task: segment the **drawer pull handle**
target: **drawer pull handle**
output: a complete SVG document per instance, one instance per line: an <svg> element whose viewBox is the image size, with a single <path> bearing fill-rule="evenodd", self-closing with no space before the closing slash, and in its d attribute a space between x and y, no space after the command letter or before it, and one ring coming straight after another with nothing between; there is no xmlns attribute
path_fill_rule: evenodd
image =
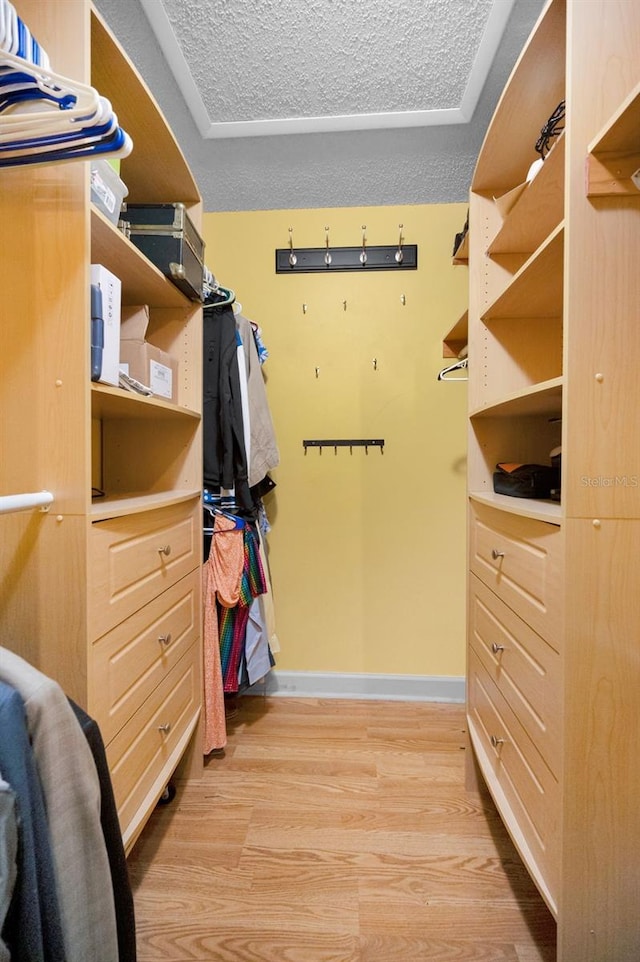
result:
<svg viewBox="0 0 640 962"><path fill-rule="evenodd" d="M163 732L161 733L167 734L170 732L171 728L171 723L166 723L158 726L158 731Z"/></svg>
<svg viewBox="0 0 640 962"><path fill-rule="evenodd" d="M491 555L493 560L497 560L504 557L505 556L503 551L500 551L494 548L495 549L492 549Z"/></svg>
<svg viewBox="0 0 640 962"><path fill-rule="evenodd" d="M500 738L495 735L490 736L491 745L496 749L501 745L504 744L504 739Z"/></svg>
<svg viewBox="0 0 640 962"><path fill-rule="evenodd" d="M505 650L504 646L494 642L494 643L491 644L491 649L494 654L498 654Z"/></svg>
<svg viewBox="0 0 640 962"><path fill-rule="evenodd" d="M158 638L159 643L165 647L169 646L172 640L172 636L170 632L166 633L168 634L160 635Z"/></svg>
<svg viewBox="0 0 640 962"><path fill-rule="evenodd" d="M171 546L168 544L158 548L158 553L167 557L170 555L171 551Z"/></svg>

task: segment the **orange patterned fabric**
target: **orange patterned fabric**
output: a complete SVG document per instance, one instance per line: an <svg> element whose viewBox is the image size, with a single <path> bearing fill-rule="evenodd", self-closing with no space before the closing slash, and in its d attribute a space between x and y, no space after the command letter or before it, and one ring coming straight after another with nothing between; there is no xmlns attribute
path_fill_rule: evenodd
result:
<svg viewBox="0 0 640 962"><path fill-rule="evenodd" d="M209 563L212 567L214 582L218 601L225 607L233 607L238 604L244 560L244 550L243 533L241 529L236 529L234 521L217 514L215 520L212 541L209 558Z"/></svg>
<svg viewBox="0 0 640 962"><path fill-rule="evenodd" d="M209 556L203 567L203 607L204 613L203 636L203 677L204 693L203 702L204 754L208 755L212 750L223 748L227 742L223 686L220 657L218 622L216 599L227 607L232 607L238 602L244 557L243 532L235 527L234 522L222 516L216 516Z"/></svg>

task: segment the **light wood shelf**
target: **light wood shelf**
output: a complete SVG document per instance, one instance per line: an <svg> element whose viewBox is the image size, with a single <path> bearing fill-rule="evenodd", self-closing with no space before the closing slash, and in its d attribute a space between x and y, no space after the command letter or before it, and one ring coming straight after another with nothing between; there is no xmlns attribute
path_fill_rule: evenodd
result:
<svg viewBox="0 0 640 962"><path fill-rule="evenodd" d="M563 219L565 141L563 133L547 155L542 167L534 179L524 189L520 197L505 219L502 226L488 247L488 254L493 255L508 253L533 253L557 227Z"/></svg>
<svg viewBox="0 0 640 962"><path fill-rule="evenodd" d="M488 128L472 180L472 190L498 196L524 182L530 166L539 157L534 148L541 129L553 111L565 96L565 4L548 4L518 60Z"/></svg>
<svg viewBox="0 0 640 962"><path fill-rule="evenodd" d="M549 416L560 415L562 408L562 393L563 377L558 377L513 393L502 399L471 411L469 416L473 418L486 417L510 418L515 417L547 415Z"/></svg>
<svg viewBox="0 0 640 962"><path fill-rule="evenodd" d="M182 152L157 103L143 79L115 39L98 11L93 7L91 19L91 66L92 84L115 106L119 123L133 139L134 151L121 161L121 176L129 191L129 200L137 203L172 202L180 201L188 205L200 205L200 194ZM122 77L130 78L127 95L123 96ZM149 149L151 145L153 161L150 162Z"/></svg>
<svg viewBox="0 0 640 962"><path fill-rule="evenodd" d="M98 383L93 383L91 387L92 393L92 413L94 417L114 419L141 419L153 421L161 421L167 419L186 419L199 421L201 417L200 412L185 408L164 400L158 397L138 395L137 393Z"/></svg>
<svg viewBox="0 0 640 962"><path fill-rule="evenodd" d="M469 496L471 500L508 513L557 525L561 525L562 519L561 503L540 499L515 498L491 492L477 491L469 491Z"/></svg>
<svg viewBox="0 0 640 962"><path fill-rule="evenodd" d="M495 319L550 317L561 317L562 311L564 275L563 270L564 224L560 224L526 262L515 275L507 288L483 313L482 318L485 323Z"/></svg>
<svg viewBox="0 0 640 962"><path fill-rule="evenodd" d="M462 350L467 345L468 339L468 309L461 316L450 330L444 335L443 342L443 358L457 358Z"/></svg>
<svg viewBox="0 0 640 962"><path fill-rule="evenodd" d="M120 495L109 498L96 498L93 502L91 508L91 518L92 522L138 514L154 509L168 507L186 502L201 497L201 491L192 489L174 489L152 494L147 493Z"/></svg>
<svg viewBox="0 0 640 962"><path fill-rule="evenodd" d="M141 304L152 304L165 307L187 308L193 303L142 253L92 204L91 211L91 254L92 262L101 264L121 279L123 303L132 305Z"/></svg>
<svg viewBox="0 0 640 962"><path fill-rule="evenodd" d="M640 198L640 191L630 178L640 167L640 84L638 84L611 118L600 133L590 145L587 161L587 196L617 196L624 195Z"/></svg>

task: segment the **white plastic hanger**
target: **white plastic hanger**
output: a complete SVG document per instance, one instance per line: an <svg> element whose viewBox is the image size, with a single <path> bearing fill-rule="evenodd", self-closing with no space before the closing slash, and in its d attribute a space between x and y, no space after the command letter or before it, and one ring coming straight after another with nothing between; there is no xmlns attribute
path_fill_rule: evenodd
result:
<svg viewBox="0 0 640 962"><path fill-rule="evenodd" d="M93 87L74 81L5 50L0 50L0 167L50 163L72 160L98 154L125 157L134 148L131 139L119 126L108 100L100 96ZM6 0L0 0L4 11L2 40L5 46L16 46L12 39L9 43L6 12Z"/></svg>

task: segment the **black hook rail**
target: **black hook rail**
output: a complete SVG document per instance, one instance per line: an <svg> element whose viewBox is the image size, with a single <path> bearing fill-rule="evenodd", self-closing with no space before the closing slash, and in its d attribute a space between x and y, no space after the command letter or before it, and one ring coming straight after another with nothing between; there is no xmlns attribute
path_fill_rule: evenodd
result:
<svg viewBox="0 0 640 962"><path fill-rule="evenodd" d="M318 248L295 248L275 249L275 274L285 274L357 271L370 271L389 270L400 271L417 269L418 251L417 245L403 245L401 248L397 245Z"/></svg>
<svg viewBox="0 0 640 962"><path fill-rule="evenodd" d="M315 439L311 440L303 440L302 444L306 455L308 448L319 448L322 454L322 447L332 447L337 454L337 447L348 447L351 449L354 447L365 447L367 454L369 447L379 447L382 454L385 442L384 439L325 439L321 440Z"/></svg>

